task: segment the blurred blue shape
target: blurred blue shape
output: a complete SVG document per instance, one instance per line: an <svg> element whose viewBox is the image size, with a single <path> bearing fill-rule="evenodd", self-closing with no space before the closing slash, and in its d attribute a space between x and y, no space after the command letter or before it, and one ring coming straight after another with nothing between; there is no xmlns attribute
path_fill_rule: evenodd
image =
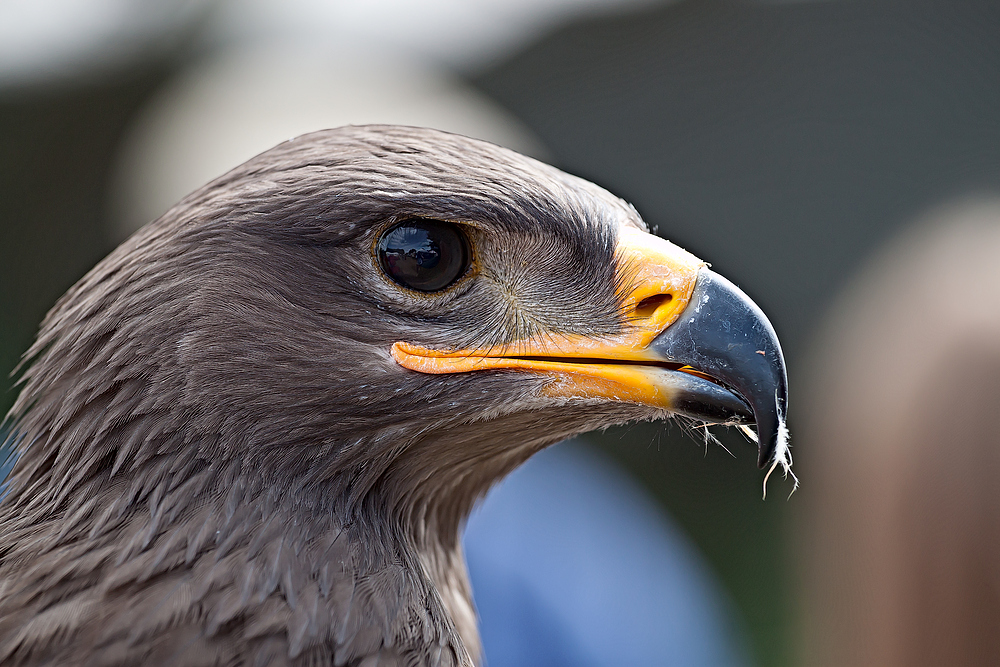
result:
<svg viewBox="0 0 1000 667"><path fill-rule="evenodd" d="M2 501L6 495L8 487L6 479L17 459L15 447L16 441L14 434L4 424L0 424L0 501Z"/></svg>
<svg viewBox="0 0 1000 667"><path fill-rule="evenodd" d="M703 561L681 532L618 466L580 443L571 440L539 453L495 488L470 518L465 536L466 554L481 625L487 667L619 667L623 665L706 667L747 665L742 639L727 602Z"/></svg>

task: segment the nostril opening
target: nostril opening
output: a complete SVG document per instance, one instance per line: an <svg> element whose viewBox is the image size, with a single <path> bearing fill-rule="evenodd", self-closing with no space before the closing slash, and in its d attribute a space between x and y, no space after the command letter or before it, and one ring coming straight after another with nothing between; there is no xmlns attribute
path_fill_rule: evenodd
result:
<svg viewBox="0 0 1000 667"><path fill-rule="evenodd" d="M659 294L648 297L640 301L635 308L635 315L639 318L644 318L652 316L659 307L672 301L672 294Z"/></svg>

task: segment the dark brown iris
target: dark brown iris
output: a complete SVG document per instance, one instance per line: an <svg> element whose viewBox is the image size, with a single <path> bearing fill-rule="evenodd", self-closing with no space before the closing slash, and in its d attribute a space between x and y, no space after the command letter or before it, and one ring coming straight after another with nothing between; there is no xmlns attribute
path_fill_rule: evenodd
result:
<svg viewBox="0 0 1000 667"><path fill-rule="evenodd" d="M423 292L439 291L449 286L465 273L468 267L470 254L466 238L456 225L441 221L414 218L400 222L387 230L378 241L376 250L379 263L383 271L398 284L410 289Z"/></svg>

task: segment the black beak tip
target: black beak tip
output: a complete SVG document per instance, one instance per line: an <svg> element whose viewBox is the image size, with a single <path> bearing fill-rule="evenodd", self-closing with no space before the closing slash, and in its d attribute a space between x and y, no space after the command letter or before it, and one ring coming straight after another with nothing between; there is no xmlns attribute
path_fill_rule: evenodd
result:
<svg viewBox="0 0 1000 667"><path fill-rule="evenodd" d="M779 420L769 415L763 418L756 417L757 424L758 444L758 467L762 469L766 467L774 458L779 437Z"/></svg>
<svg viewBox="0 0 1000 667"><path fill-rule="evenodd" d="M760 319L752 324L759 329L755 334L764 354L754 350L755 359L751 359L734 383L734 387L751 406L754 414L758 439L758 468L764 468L774 461L781 437L787 400L787 381L783 358L777 339L767 319Z"/></svg>
<svg viewBox="0 0 1000 667"><path fill-rule="evenodd" d="M772 326L760 308L733 283L707 268L702 268L689 303L676 322L661 333L650 346L666 360L689 365L717 380L745 401L752 411L757 428L759 452L758 466L763 468L773 461L779 445L787 401L787 377L781 348Z"/></svg>

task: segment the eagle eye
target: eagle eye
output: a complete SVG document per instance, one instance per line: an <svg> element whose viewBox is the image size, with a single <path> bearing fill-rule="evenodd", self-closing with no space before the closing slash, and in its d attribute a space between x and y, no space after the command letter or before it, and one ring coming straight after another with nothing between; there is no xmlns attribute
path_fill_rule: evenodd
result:
<svg viewBox="0 0 1000 667"><path fill-rule="evenodd" d="M447 222L425 219L412 218L397 223L384 232L377 242L376 251L380 267L392 280L406 288L423 292L432 292L444 289L464 274L468 268L470 255L468 240L456 225Z"/></svg>

